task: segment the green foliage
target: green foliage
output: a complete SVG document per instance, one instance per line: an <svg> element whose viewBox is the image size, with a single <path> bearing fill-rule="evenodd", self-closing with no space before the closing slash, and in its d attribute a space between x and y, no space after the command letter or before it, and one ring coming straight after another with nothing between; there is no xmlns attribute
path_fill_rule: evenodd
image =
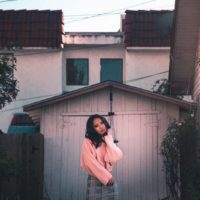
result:
<svg viewBox="0 0 200 200"><path fill-rule="evenodd" d="M198 129L195 120L194 115L190 114L182 123L178 123L175 119L168 127L167 132L162 142L161 147L161 153L163 156L164 165L164 169L166 176L166 182L169 192L169 199L175 200L179 200L179 199L183 200L187 199L188 200L192 199L193 200L200 200L200 178L199 163L197 162L196 155L197 140L198 134Z"/></svg>
<svg viewBox="0 0 200 200"><path fill-rule="evenodd" d="M159 79L161 80L157 80L154 84L152 88L153 92L158 93L163 95L167 95L168 93L168 86L169 88L168 80L166 79Z"/></svg>
<svg viewBox="0 0 200 200"><path fill-rule="evenodd" d="M17 88L17 81L14 76L14 72L16 69L16 59L14 56L10 55L0 55L0 109L1 109L8 103L12 102L13 99L15 99L19 90Z"/></svg>
<svg viewBox="0 0 200 200"><path fill-rule="evenodd" d="M164 138L161 145L161 154L162 154L164 158L163 163L164 161L164 168L166 175L166 183L168 187L170 195L169 193L169 195L171 199L176 200L180 199L179 195L180 185L179 173L180 153L178 141L179 133L179 124L175 121L173 121L170 125L167 130L167 133Z"/></svg>
<svg viewBox="0 0 200 200"><path fill-rule="evenodd" d="M170 95L169 88L169 83L168 79L159 79L161 80L157 80L154 84L152 88L152 90L155 94L156 93L163 95L168 96L179 99L183 99L183 96L179 95Z"/></svg>

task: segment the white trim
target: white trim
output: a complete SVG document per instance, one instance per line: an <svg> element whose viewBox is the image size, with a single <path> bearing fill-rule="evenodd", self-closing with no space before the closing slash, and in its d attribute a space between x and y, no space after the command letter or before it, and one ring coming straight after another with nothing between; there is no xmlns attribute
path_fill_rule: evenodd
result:
<svg viewBox="0 0 200 200"><path fill-rule="evenodd" d="M154 50L152 51L156 50L155 51L161 50L166 51L170 50L170 47L126 47L126 50L129 51L133 51L148 50Z"/></svg>
<svg viewBox="0 0 200 200"><path fill-rule="evenodd" d="M158 111L144 110L140 111L129 111L115 112L115 115L148 115L159 114L162 112Z"/></svg>
<svg viewBox="0 0 200 200"><path fill-rule="evenodd" d="M162 112L158 111L145 110L143 111L127 111L117 112L113 112L115 113L114 116L121 115L150 115L159 114ZM72 116L77 117L83 116L84 117L89 116L95 114L94 112L70 112L66 113L61 113L61 116L65 117L66 115L66 117L69 116L74 117ZM104 115L108 116L108 113L104 112L96 112L96 114L102 115L106 116Z"/></svg>

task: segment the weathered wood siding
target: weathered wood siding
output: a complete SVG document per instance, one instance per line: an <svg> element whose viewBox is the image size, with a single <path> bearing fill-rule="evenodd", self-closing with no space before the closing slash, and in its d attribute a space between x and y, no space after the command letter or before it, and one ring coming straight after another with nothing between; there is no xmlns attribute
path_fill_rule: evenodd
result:
<svg viewBox="0 0 200 200"><path fill-rule="evenodd" d="M168 122L174 118L179 118L178 113L178 107L148 98L113 89L113 110L116 114L114 117L114 125L119 145L124 153L124 158L120 161L114 167L113 173L118 181L121 199L126 200L148 200L161 199L166 197L166 188L164 175L162 171L162 159L160 155L160 144L167 128ZM98 113L105 114L110 110L109 99L109 90L105 89L79 97L48 107L43 108L42 112L41 131L44 135L45 139L45 169L44 173L46 193L51 199L68 200L82 200L85 198L87 174L80 169L79 161L82 141L85 133L85 127L88 116L79 116L79 114L85 114Z"/></svg>
<svg viewBox="0 0 200 200"><path fill-rule="evenodd" d="M0 199L9 200L7 199L26 200L41 200L43 192L43 171L44 165L43 167L44 151L44 138L42 134L30 134L26 134L18 135L0 134L0 153L1 169L3 170L2 166L4 166L5 159L8 166L8 171L11 171L10 178L9 180L5 180L2 176L0 182ZM4 175L7 173L3 173Z"/></svg>
<svg viewBox="0 0 200 200"><path fill-rule="evenodd" d="M199 101L200 89L200 63L196 63L194 77L194 85L193 94L193 98L197 101ZM198 42L197 57L198 58L200 58L200 29L199 27Z"/></svg>
<svg viewBox="0 0 200 200"><path fill-rule="evenodd" d="M200 2L197 0L176 0L176 14L175 25L173 43L171 54L171 80L172 84L171 87L172 93L179 94L191 94L194 80L193 73L194 68L196 60L196 55L198 39L199 19L200 14L199 12ZM185 13L190 13L189 15Z"/></svg>

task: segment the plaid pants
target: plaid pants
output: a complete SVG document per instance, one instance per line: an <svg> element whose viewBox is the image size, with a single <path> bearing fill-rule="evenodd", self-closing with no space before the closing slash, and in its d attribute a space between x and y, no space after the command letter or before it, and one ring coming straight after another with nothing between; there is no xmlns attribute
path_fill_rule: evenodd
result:
<svg viewBox="0 0 200 200"><path fill-rule="evenodd" d="M115 184L112 186L106 186L101 183L98 179L90 175L88 175L87 185L87 189L86 200L119 200L119 196L117 183L113 183Z"/></svg>

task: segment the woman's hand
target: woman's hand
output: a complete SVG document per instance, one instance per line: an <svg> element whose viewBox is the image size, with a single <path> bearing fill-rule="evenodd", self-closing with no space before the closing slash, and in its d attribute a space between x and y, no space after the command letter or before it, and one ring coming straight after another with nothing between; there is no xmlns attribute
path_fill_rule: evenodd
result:
<svg viewBox="0 0 200 200"><path fill-rule="evenodd" d="M114 178L113 177L108 181L107 186L112 186L114 183Z"/></svg>
<svg viewBox="0 0 200 200"><path fill-rule="evenodd" d="M106 131L103 135L104 138L107 134L108 136L108 132Z"/></svg>

